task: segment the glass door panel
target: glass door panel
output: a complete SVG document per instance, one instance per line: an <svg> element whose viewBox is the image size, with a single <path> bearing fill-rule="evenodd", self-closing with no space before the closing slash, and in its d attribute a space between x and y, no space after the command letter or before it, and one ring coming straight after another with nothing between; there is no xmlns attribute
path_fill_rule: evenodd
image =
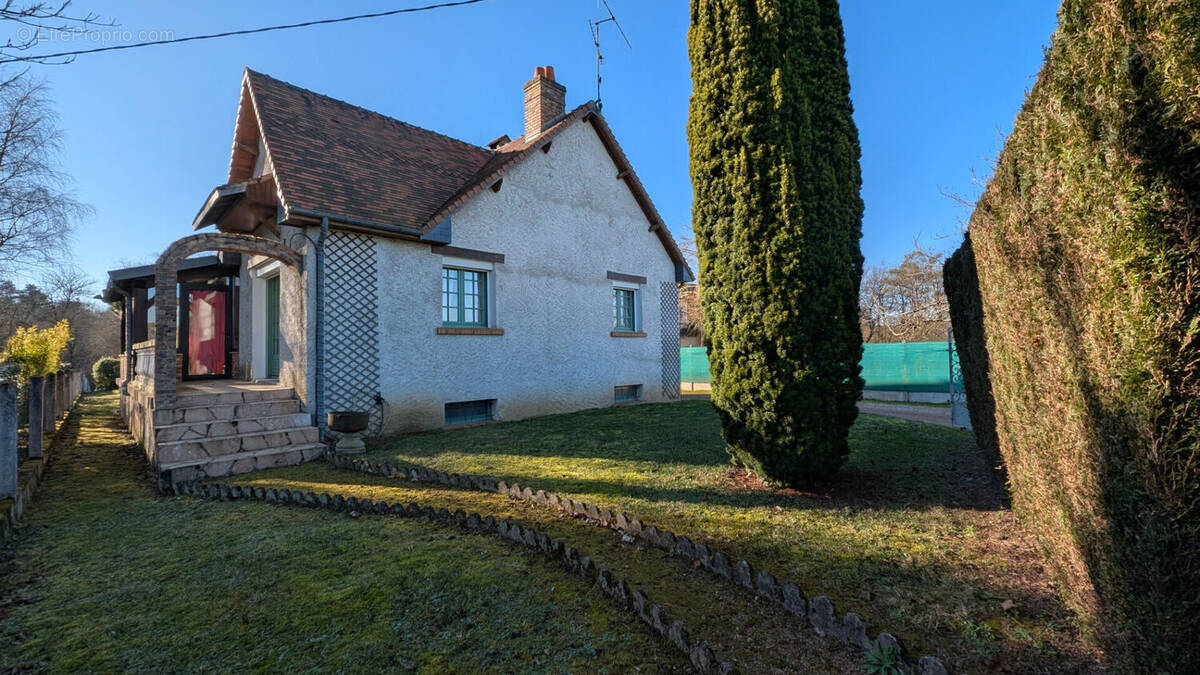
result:
<svg viewBox="0 0 1200 675"><path fill-rule="evenodd" d="M187 293L188 320L187 339L187 376L226 376L226 323L228 303L228 290L189 289Z"/></svg>

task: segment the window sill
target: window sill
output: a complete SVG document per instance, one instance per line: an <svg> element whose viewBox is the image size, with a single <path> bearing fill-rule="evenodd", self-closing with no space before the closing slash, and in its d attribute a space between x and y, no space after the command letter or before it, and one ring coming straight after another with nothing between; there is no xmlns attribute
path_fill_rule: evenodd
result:
<svg viewBox="0 0 1200 675"><path fill-rule="evenodd" d="M624 331L610 331L610 337L627 338L644 338L648 336L645 332Z"/></svg>
<svg viewBox="0 0 1200 675"><path fill-rule="evenodd" d="M499 336L504 335L504 330L499 328L463 327L445 326L441 326L436 328L436 334L441 335L476 335Z"/></svg>

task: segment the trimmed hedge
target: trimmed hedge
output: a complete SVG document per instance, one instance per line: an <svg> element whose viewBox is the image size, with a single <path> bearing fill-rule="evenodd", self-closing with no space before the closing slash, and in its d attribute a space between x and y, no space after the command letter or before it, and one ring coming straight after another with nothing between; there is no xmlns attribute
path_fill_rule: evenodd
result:
<svg viewBox="0 0 1200 675"><path fill-rule="evenodd" d="M118 358L114 357L102 357L95 362L92 369L93 379L96 389L100 391L106 391L116 389L117 380L120 375L120 362Z"/></svg>
<svg viewBox="0 0 1200 675"><path fill-rule="evenodd" d="M863 382L859 374L862 349L858 297L863 260L859 246L863 208L857 131L853 118L841 20L836 0L692 0L688 40L693 82L688 128L692 183L695 194L693 220L701 273L701 296L713 388L712 401L722 418L723 434L732 462L768 480L800 487L831 478L848 456L848 431L855 419Z"/></svg>
<svg viewBox="0 0 1200 675"><path fill-rule="evenodd" d="M952 329L963 377L970 420L977 442L994 464L1002 461L995 426L995 402L992 394L983 318L983 307L979 289L975 258L969 233L960 248L947 258L943 268L944 286L950 310Z"/></svg>
<svg viewBox="0 0 1200 675"><path fill-rule="evenodd" d="M1038 81L1030 92L969 225L978 270L999 442L1010 476L1014 507L1037 535L1068 598L1121 671L1200 673L1200 654L1194 629L1200 610L1200 290L1200 3L1162 0L1066 0Z"/></svg>

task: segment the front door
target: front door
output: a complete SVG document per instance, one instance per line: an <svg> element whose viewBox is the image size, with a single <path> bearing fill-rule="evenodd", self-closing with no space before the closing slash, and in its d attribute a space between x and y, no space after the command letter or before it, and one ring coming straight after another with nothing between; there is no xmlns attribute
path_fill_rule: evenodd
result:
<svg viewBox="0 0 1200 675"><path fill-rule="evenodd" d="M280 317L280 276L274 276L266 280L266 347L267 363L266 374L267 378L278 378L280 367L280 353L279 349L280 337L279 321Z"/></svg>
<svg viewBox="0 0 1200 675"><path fill-rule="evenodd" d="M230 332L232 306L229 286L184 284L183 288L186 301L186 309L181 318L181 333L184 338L183 345L184 376L190 378L229 377Z"/></svg>

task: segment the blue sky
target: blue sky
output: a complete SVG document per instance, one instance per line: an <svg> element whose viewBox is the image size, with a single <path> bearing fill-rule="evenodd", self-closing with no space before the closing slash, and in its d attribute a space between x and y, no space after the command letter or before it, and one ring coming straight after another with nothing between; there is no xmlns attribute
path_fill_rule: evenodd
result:
<svg viewBox="0 0 1200 675"><path fill-rule="evenodd" d="M595 97L595 61L587 20L605 16L595 0L491 0L475 6L267 34L84 56L69 65L32 67L49 85L65 136L64 167L74 178L77 197L95 208L95 215L79 225L74 244L76 264L99 283L108 268L149 261L171 241L190 232L190 222L210 190L226 178L242 68L247 66L295 84L480 145L503 133L518 136L522 126L522 86L537 65L554 65L570 107ZM862 148L865 211L862 246L868 265L897 262L919 236L921 244L948 251L957 245L966 212L940 192L976 195L975 176L985 178L1028 88L1032 86L1056 20L1053 0L842 0L853 99ZM691 193L685 132L690 81L686 49L687 3L683 0L609 0L634 46L629 50L608 24L603 27L605 115L671 230L690 234ZM378 0L344 3L211 1L203 3L77 0L78 7L112 18L135 37L139 31L172 32L176 37L412 6L420 0ZM95 39L45 43L48 51L99 46Z"/></svg>

